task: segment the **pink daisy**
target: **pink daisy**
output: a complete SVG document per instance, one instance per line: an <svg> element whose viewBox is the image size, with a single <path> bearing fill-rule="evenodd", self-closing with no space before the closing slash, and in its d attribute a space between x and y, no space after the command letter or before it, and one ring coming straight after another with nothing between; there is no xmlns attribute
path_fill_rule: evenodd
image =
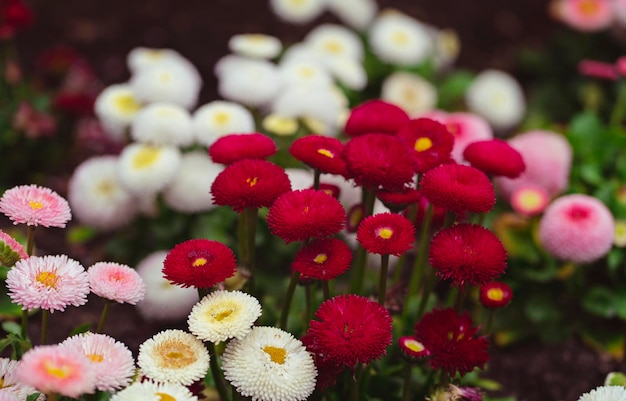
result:
<svg viewBox="0 0 626 401"><path fill-rule="evenodd" d="M69 305L78 306L85 304L90 290L88 276L83 266L78 262L64 255L46 256L40 257L34 256L18 261L12 269L8 272L6 282L9 297L24 310L32 310L40 308L53 312L57 310L62 311Z"/></svg>
<svg viewBox="0 0 626 401"><path fill-rule="evenodd" d="M572 28L579 31L588 32L598 31L609 28L613 21L614 13L611 0L556 0L553 4L551 10L556 18Z"/></svg>
<svg viewBox="0 0 626 401"><path fill-rule="evenodd" d="M79 352L86 356L89 360L91 369L94 370L96 378L95 385L98 390L105 391L112 391L117 390L128 385L135 373L135 362L132 354L126 345L105 334L98 334L88 333L73 336L63 341L60 345Z"/></svg>
<svg viewBox="0 0 626 401"><path fill-rule="evenodd" d="M415 227L410 220L400 214L390 213L378 213L364 219L359 225L357 232L357 240L369 253L392 255L399 256L411 249L415 240Z"/></svg>
<svg viewBox="0 0 626 401"><path fill-rule="evenodd" d="M277 150L275 143L270 137L260 133L244 133L240 134L231 134L220 137L209 147L209 154L213 162L227 165L243 159L265 159L275 154Z"/></svg>
<svg viewBox="0 0 626 401"><path fill-rule="evenodd" d="M596 198L582 194L569 194L554 200L546 209L539 224L539 240L547 252L562 260L570 260L577 263L589 263L602 257L608 253L612 246L615 233L615 224L613 216L607 207Z"/></svg>
<svg viewBox="0 0 626 401"><path fill-rule="evenodd" d="M6 191L0 199L0 211L12 220L14 224L26 224L30 226L34 226L57 227L64 228L71 217L70 207L67 201L49 188L42 187L35 185L26 185L12 188Z"/></svg>
<svg viewBox="0 0 626 401"><path fill-rule="evenodd" d="M22 383L29 385L46 394L55 393L65 396L76 398L84 394L89 394L95 392L96 374L87 357L77 350L57 345L38 346L28 351L22 356L21 363L18 369L17 376Z"/></svg>
<svg viewBox="0 0 626 401"><path fill-rule="evenodd" d="M21 244L15 240L12 236L1 230L0 231L0 265L4 266L9 267L13 266L16 262L22 259L28 258L28 255Z"/></svg>
<svg viewBox="0 0 626 401"><path fill-rule="evenodd" d="M104 262L98 262L90 267L87 271L91 292L103 298L121 303L126 303L134 305L145 298L146 286L142 279L136 271L128 266L116 263Z"/></svg>
<svg viewBox="0 0 626 401"><path fill-rule="evenodd" d="M352 109L344 128L345 134L351 137L369 133L380 133L393 135L405 124L410 120L409 116L403 109L391 103L378 99L363 102Z"/></svg>
<svg viewBox="0 0 626 401"><path fill-rule="evenodd" d="M26 400L29 395L38 391L36 389L19 381L17 377L17 372L21 362L7 358L0 358L0 394L13 396L16 401L21 401ZM39 397L38 400L42 399L44 397Z"/></svg>

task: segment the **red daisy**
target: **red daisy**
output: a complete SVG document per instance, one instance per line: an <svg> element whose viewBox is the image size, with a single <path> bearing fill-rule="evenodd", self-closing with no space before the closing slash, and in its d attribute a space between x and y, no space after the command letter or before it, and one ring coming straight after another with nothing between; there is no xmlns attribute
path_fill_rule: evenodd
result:
<svg viewBox="0 0 626 401"><path fill-rule="evenodd" d="M513 299L513 293L511 287L506 284L506 283L494 281L481 286L479 292L479 299L482 305L487 308L493 308L491 309L501 308L507 305Z"/></svg>
<svg viewBox="0 0 626 401"><path fill-rule="evenodd" d="M466 313L459 315L454 309L436 309L424 315L415 326L415 336L430 352L429 362L434 369L442 368L449 376L454 376L457 370L462 376L477 367L481 368L486 364L489 358L487 340L483 337L476 337L478 328L474 327L470 316Z"/></svg>
<svg viewBox="0 0 626 401"><path fill-rule="evenodd" d="M346 169L346 164L344 160L341 156L344 146L342 142L335 138L319 135L309 135L297 139L293 142L289 150L292 156L298 160L323 173L334 174L345 176L347 172Z"/></svg>
<svg viewBox="0 0 626 401"><path fill-rule="evenodd" d="M420 192L414 188L406 188L399 192L393 192L381 190L377 191L376 194L377 198L382 201L385 206L394 212L401 212L411 205L418 203L423 198Z"/></svg>
<svg viewBox="0 0 626 401"><path fill-rule="evenodd" d="M430 354L423 344L419 341L413 336L403 336L398 339L398 344L401 352L404 357L411 362L419 360L426 357Z"/></svg>
<svg viewBox="0 0 626 401"><path fill-rule="evenodd" d="M411 120L398 131L397 136L406 141L414 150L413 154L416 164L416 172L423 173L450 159L454 143L454 137L443 124L428 118L420 118Z"/></svg>
<svg viewBox="0 0 626 401"><path fill-rule="evenodd" d="M180 243L170 250L163 263L163 274L166 279L173 283L182 287L209 288L221 282L234 275L236 267L235 255L230 248L220 242L206 239L192 239Z"/></svg>
<svg viewBox="0 0 626 401"><path fill-rule="evenodd" d="M388 311L382 306L364 297L351 294L347 294L334 297L324 302L315 313L316 320L311 321L307 332L302 340L307 349L323 361L332 365L346 367L353 367L358 363L368 364L386 354L386 347L392 343L392 320Z"/></svg>
<svg viewBox="0 0 626 401"><path fill-rule="evenodd" d="M492 281L501 275L506 268L507 253L503 245L493 232L479 225L462 223L438 231L431 240L429 255L430 263L442 279L451 279L453 284L461 286L467 282L473 285L479 285Z"/></svg>
<svg viewBox="0 0 626 401"><path fill-rule="evenodd" d="M351 137L369 133L379 133L395 135L397 131L409 121L409 116L403 109L391 103L378 99L363 102L352 109L345 125L344 130L345 134Z"/></svg>
<svg viewBox="0 0 626 401"><path fill-rule="evenodd" d="M378 213L364 219L360 224L357 230L357 241L370 253L379 254L383 255L388 254L399 256L411 249L415 240L415 228L411 221L399 214L389 213Z"/></svg>
<svg viewBox="0 0 626 401"><path fill-rule="evenodd" d="M409 148L403 140L393 136L377 133L358 135L345 144L343 155L347 165L348 178L353 178L357 185L376 190L381 188L390 191L400 191L413 180L415 164Z"/></svg>
<svg viewBox="0 0 626 401"><path fill-rule="evenodd" d="M427 171L420 181L420 189L423 195L435 206L441 207L454 212L458 215L464 212L484 213L490 211L495 204L496 197L492 182L483 172L473 167L454 164L444 164Z"/></svg>
<svg viewBox="0 0 626 401"><path fill-rule="evenodd" d="M498 139L474 142L470 144L464 149L463 154L464 159L474 167L489 175L496 176L505 176L509 178L517 178L523 173L526 167L521 154L505 141Z"/></svg>
<svg viewBox="0 0 626 401"><path fill-rule="evenodd" d="M328 281L333 279L344 273L349 268L352 258L352 251L345 242L335 238L329 239L321 239L312 241L298 251L292 263L292 269L299 272L302 279L315 279Z"/></svg>
<svg viewBox="0 0 626 401"><path fill-rule="evenodd" d="M249 159L243 159L227 166L216 178L211 186L211 191L214 203L223 206L231 206L236 212L240 212L247 208L269 207L279 195L291 190L291 184L287 175L281 167L265 160Z"/></svg>
<svg viewBox="0 0 626 401"><path fill-rule="evenodd" d="M321 238L331 236L339 232L345 226L346 216L344 208L338 200L322 190L306 189L287 192L278 197L269 210L267 217L267 223L272 233L280 238L286 243L297 241L302 241L312 238Z"/></svg>
<svg viewBox="0 0 626 401"><path fill-rule="evenodd" d="M230 134L219 138L210 146L208 151L211 158L214 162L227 165L243 159L264 159L275 154L277 150L275 143L270 137L260 133L246 133L244 134Z"/></svg>

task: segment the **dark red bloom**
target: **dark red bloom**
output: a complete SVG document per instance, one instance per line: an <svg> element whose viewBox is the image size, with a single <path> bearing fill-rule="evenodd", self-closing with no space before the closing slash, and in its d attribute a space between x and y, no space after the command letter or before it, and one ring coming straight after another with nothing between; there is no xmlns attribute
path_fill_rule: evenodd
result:
<svg viewBox="0 0 626 401"><path fill-rule="evenodd" d="M298 251L292 263L292 269L299 272L302 279L332 280L345 272L350 266L352 258L352 251L344 241L334 238L328 239L320 239L310 242Z"/></svg>
<svg viewBox="0 0 626 401"><path fill-rule="evenodd" d="M350 294L335 297L325 301L316 312L315 317L319 320L312 320L306 333L302 340L310 352L327 364L344 367L353 367L358 363L368 364L386 354L386 347L392 343L392 320L388 311L382 306L364 297Z"/></svg>
<svg viewBox="0 0 626 401"><path fill-rule="evenodd" d="M397 132L397 136L405 140L414 151L413 155L415 159L417 173L423 173L449 160L450 158L454 143L454 137L443 124L428 118L419 118L411 120Z"/></svg>
<svg viewBox="0 0 626 401"><path fill-rule="evenodd" d="M243 159L265 159L275 154L277 150L275 143L270 137L260 133L245 133L241 134L231 134L223 136L218 139L210 146L208 151L211 158L214 162L227 165Z"/></svg>
<svg viewBox="0 0 626 401"><path fill-rule="evenodd" d="M473 167L454 164L443 164L426 172L420 181L420 189L423 195L434 205L454 212L458 215L464 212L486 213L492 209L495 204L496 197L492 182L483 172Z"/></svg>
<svg viewBox="0 0 626 401"><path fill-rule="evenodd" d="M206 239L192 239L180 243L170 250L163 263L163 274L166 279L175 284L183 287L210 288L234 275L236 267L235 255L230 248L220 242Z"/></svg>
<svg viewBox="0 0 626 401"><path fill-rule="evenodd" d="M464 149L463 154L464 159L469 162L472 166L482 171L486 174L494 176L504 176L510 178L517 178L523 173L526 167L521 154L505 141L498 139L474 142L470 144Z"/></svg>
<svg viewBox="0 0 626 401"><path fill-rule="evenodd" d="M432 238L430 245L429 259L438 276L444 279L451 279L454 285L462 286L466 283L478 285L492 281L501 275L506 268L507 253L503 245L493 232L479 225L462 223L438 231Z"/></svg>
<svg viewBox="0 0 626 401"><path fill-rule="evenodd" d="M409 116L403 109L391 103L378 99L363 102L352 109L344 128L345 134L351 137L369 133L379 133L395 135L398 130L410 120Z"/></svg>
<svg viewBox="0 0 626 401"><path fill-rule="evenodd" d="M481 368L486 364L489 358L487 340L483 337L476 337L478 329L474 327L470 316L466 313L459 315L454 309L436 309L424 315L415 326L415 336L430 352L430 365L435 369L441 368L449 375L453 377L457 371L462 375L472 371L475 367Z"/></svg>
<svg viewBox="0 0 626 401"><path fill-rule="evenodd" d="M382 201L385 206L394 212L401 212L411 205L415 204L423 198L420 192L414 188L405 188L400 192L393 192L381 190L376 192L377 198Z"/></svg>
<svg viewBox="0 0 626 401"><path fill-rule="evenodd" d="M309 135L297 139L293 142L289 150L292 156L298 160L323 173L334 174L345 176L347 172L345 160L341 156L344 146L342 142L335 138L321 135Z"/></svg>
<svg viewBox="0 0 626 401"><path fill-rule="evenodd" d="M422 343L417 340L414 336L403 336L398 339L398 344L401 352L404 357L411 362L427 357L430 353L429 352Z"/></svg>
<svg viewBox="0 0 626 401"><path fill-rule="evenodd" d="M61 91L56 94L53 100L53 107L56 109L77 117L93 115L94 111L95 96L87 93L65 91Z"/></svg>
<svg viewBox="0 0 626 401"><path fill-rule="evenodd" d="M384 189L388 191L401 191L408 183L412 182L414 175L414 163L411 151L404 141L394 136L375 133L377 134L366 134L355 137L346 143L343 154L348 170L348 178L354 178L356 184L373 190Z"/></svg>
<svg viewBox="0 0 626 401"><path fill-rule="evenodd" d="M370 253L385 255L393 254L391 255L399 256L411 249L415 240L415 228L411 221L399 214L391 213L378 213L364 219L360 224L357 231L357 239L363 248Z"/></svg>
<svg viewBox="0 0 626 401"><path fill-rule="evenodd" d="M10 39L19 31L29 27L32 23L34 19L34 15L30 7L21 0L6 0L1 2L0 3L0 39Z"/></svg>
<svg viewBox="0 0 626 401"><path fill-rule="evenodd" d="M339 201L324 191L311 189L286 192L278 197L269 210L267 217L267 223L272 233L280 238L286 243L297 241L302 241L312 238L322 238L334 235L344 227L346 219L345 210Z"/></svg>
<svg viewBox="0 0 626 401"><path fill-rule="evenodd" d="M513 293L511 287L502 282L494 282L496 281L481 285L479 292L479 299L482 305L487 308L501 308L507 305L513 299Z"/></svg>
<svg viewBox="0 0 626 401"><path fill-rule="evenodd" d="M318 189L323 191L335 198L339 199L341 192L341 190L337 185L320 182L319 184L319 188Z"/></svg>
<svg viewBox="0 0 626 401"><path fill-rule="evenodd" d="M227 166L223 171L218 174L211 187L213 202L218 205L232 207L234 211L240 212L247 208L269 207L276 199L280 195L291 190L291 184L288 177L283 168L265 160L251 159L244 159Z"/></svg>

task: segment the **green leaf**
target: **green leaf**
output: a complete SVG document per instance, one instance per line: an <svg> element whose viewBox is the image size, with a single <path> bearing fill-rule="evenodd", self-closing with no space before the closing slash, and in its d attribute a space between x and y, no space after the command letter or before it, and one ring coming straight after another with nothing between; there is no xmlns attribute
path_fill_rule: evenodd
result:
<svg viewBox="0 0 626 401"><path fill-rule="evenodd" d="M10 333L17 335L21 335L21 326L15 322L11 321L7 321L2 323L2 328L5 332Z"/></svg>
<svg viewBox="0 0 626 401"><path fill-rule="evenodd" d="M89 323L88 323L78 326L71 331L70 336L85 333L90 330L91 324Z"/></svg>
<svg viewBox="0 0 626 401"><path fill-rule="evenodd" d="M96 236L97 232L96 230L90 227L84 226L77 226L69 229L67 236L67 241L73 244L77 244L84 243L90 240Z"/></svg>
<svg viewBox="0 0 626 401"><path fill-rule="evenodd" d="M606 376L604 384L606 386L621 386L626 387L626 376L624 373L618 372L611 372Z"/></svg>
<svg viewBox="0 0 626 401"><path fill-rule="evenodd" d="M610 289L600 286L595 286L582 298L582 305L585 310L595 315L607 318L614 317L616 313L615 304L615 295Z"/></svg>
<svg viewBox="0 0 626 401"><path fill-rule="evenodd" d="M41 394L41 393L36 392L36 393L29 394L26 399L26 401L34 401L38 399Z"/></svg>

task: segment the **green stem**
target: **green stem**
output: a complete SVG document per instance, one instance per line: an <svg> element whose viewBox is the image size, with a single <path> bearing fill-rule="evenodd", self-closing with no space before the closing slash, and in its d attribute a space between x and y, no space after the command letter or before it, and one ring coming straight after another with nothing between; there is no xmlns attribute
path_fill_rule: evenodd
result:
<svg viewBox="0 0 626 401"><path fill-rule="evenodd" d="M366 250L359 244L357 248L352 269L352 278L350 288L350 292L354 294L360 294L363 289L366 262L367 258ZM375 191L363 188L364 194L363 193L364 201L364 212L363 219L364 219L372 215L375 201Z"/></svg>
<svg viewBox="0 0 626 401"><path fill-rule="evenodd" d="M492 327L495 313L495 309L489 309L488 311L488 315L484 330L484 334L486 335L490 334Z"/></svg>
<svg viewBox="0 0 626 401"><path fill-rule="evenodd" d="M47 342L48 325L49 317L49 313L47 310L43 309L40 311L42 312L41 329L41 338L40 345L45 345Z"/></svg>
<svg viewBox="0 0 626 401"><path fill-rule="evenodd" d="M387 278L388 274L389 260L390 257L389 254L382 254L381 257L381 266L379 282L379 304L384 306L386 295Z"/></svg>
<svg viewBox="0 0 626 401"><path fill-rule="evenodd" d="M361 365L357 364L355 368L353 378L350 382L350 401L358 401L359 399L359 391L360 379Z"/></svg>
<svg viewBox="0 0 626 401"><path fill-rule="evenodd" d="M617 98L610 117L610 125L614 127L620 127L625 116L626 110L626 79L621 79L618 85L618 91Z"/></svg>
<svg viewBox="0 0 626 401"><path fill-rule="evenodd" d="M313 287L312 283L310 283L305 286L306 296L306 313L307 323L312 320L313 310L313 302L312 287Z"/></svg>
<svg viewBox="0 0 626 401"><path fill-rule="evenodd" d="M314 180L313 187L315 190L319 190L320 185L320 181L321 171L318 169L314 169Z"/></svg>
<svg viewBox="0 0 626 401"><path fill-rule="evenodd" d="M328 281L326 280L322 280L321 283L322 290L323 292L324 300L330 299L330 286Z"/></svg>
<svg viewBox="0 0 626 401"><path fill-rule="evenodd" d="M254 283L255 279L256 259L255 244L256 232L258 217L258 208L246 208L243 212L245 215L246 226L245 227L246 233L245 237L247 253L246 265L248 266L250 276L248 283L248 289L250 293L254 294L255 287Z"/></svg>
<svg viewBox="0 0 626 401"><path fill-rule="evenodd" d="M49 401L57 401L59 398L57 393L46 393L46 400Z"/></svg>
<svg viewBox="0 0 626 401"><path fill-rule="evenodd" d="M405 367L405 371L403 387L402 396L402 401L409 401L410 399L410 392L411 382L412 376L413 366L411 363L407 363Z"/></svg>
<svg viewBox="0 0 626 401"><path fill-rule="evenodd" d="M227 401L230 399L228 397L224 379L219 364L219 358L214 342L207 342L206 345L210 355L210 367L213 377L215 384L216 389L218 392L221 401Z"/></svg>
<svg viewBox="0 0 626 401"><path fill-rule="evenodd" d="M28 326L28 318L29 318L28 314L28 310L24 309L23 308L21 315L21 333L23 338L28 340L28 332L27 334Z"/></svg>
<svg viewBox="0 0 626 401"><path fill-rule="evenodd" d="M33 256L34 244L34 236L35 226L28 226L27 229L27 241L26 252L29 256Z"/></svg>
<svg viewBox="0 0 626 401"><path fill-rule="evenodd" d="M433 291L435 282L434 273L430 267L427 264L424 269L424 273L423 286L422 296L420 302L416 315L416 321L420 319L423 315L426 309L427 304L430 297L430 293Z"/></svg>
<svg viewBox="0 0 626 401"><path fill-rule="evenodd" d="M457 312L461 312L467 291L467 289L465 285L461 285L460 287L459 285L455 304L455 309Z"/></svg>
<svg viewBox="0 0 626 401"><path fill-rule="evenodd" d="M110 300L106 300L100 318L96 331L96 333L101 333L104 325L104 323L108 315L108 311L111 303Z"/></svg>
<svg viewBox="0 0 626 401"><path fill-rule="evenodd" d="M414 264L404 304L403 316L403 320L406 320L409 310L408 306L410 298L417 293L420 287L427 287L424 283L427 279L427 275L428 273L425 265L427 253L427 249L430 239L429 233L433 215L433 206L429 204L426 211L422 225L416 258ZM429 294L425 289L422 293L422 297L421 304L427 302Z"/></svg>
<svg viewBox="0 0 626 401"><path fill-rule="evenodd" d="M279 323L279 327L284 330L286 330L287 322L292 301L295 290L298 283L300 274L296 270L292 274L287 290L285 297L285 301L282 309Z"/></svg>

